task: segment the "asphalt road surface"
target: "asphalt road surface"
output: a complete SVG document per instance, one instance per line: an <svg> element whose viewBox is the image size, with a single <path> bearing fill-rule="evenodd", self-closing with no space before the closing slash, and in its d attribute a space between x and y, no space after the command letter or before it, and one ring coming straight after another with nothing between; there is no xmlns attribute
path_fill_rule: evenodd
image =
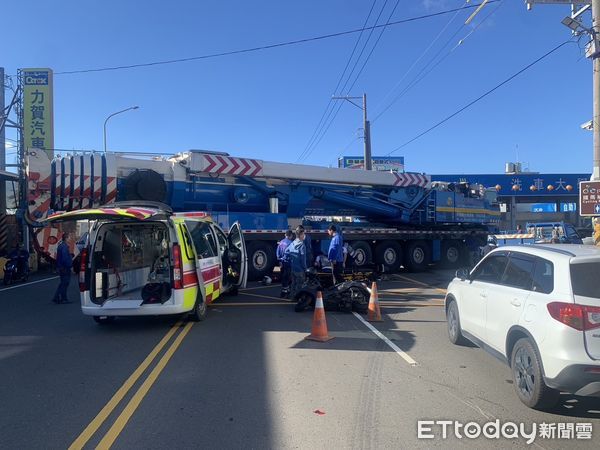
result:
<svg viewBox="0 0 600 450"><path fill-rule="evenodd" d="M292 304L278 299L278 287L251 286L237 296L223 298L210 308L206 322L191 323L176 317L123 318L102 326L81 314L78 303L56 305L50 301L59 279L48 276L31 277L30 283L0 289L0 448L21 449L102 448L223 448L292 449L517 448L573 449L600 447L600 400L562 395L560 405L551 412L532 411L520 403L512 387L510 369L477 347L455 347L448 342L443 306L444 289L452 275L448 271L402 274L378 284L384 321L372 325L379 335L353 314L327 312L327 322L332 341L321 343L304 340L311 328L312 313L294 313ZM467 437L461 428L456 438L453 423L442 438L442 425L423 425L421 432L434 438L418 439L418 420L485 424L522 424L527 434L537 425L536 439L529 446L525 437ZM75 276L69 290L72 300L79 298ZM575 439L586 436L586 424L592 424L592 439ZM542 438L540 429L551 430L555 439ZM467 428L474 435L477 428ZM493 436L494 428L486 429Z"/></svg>

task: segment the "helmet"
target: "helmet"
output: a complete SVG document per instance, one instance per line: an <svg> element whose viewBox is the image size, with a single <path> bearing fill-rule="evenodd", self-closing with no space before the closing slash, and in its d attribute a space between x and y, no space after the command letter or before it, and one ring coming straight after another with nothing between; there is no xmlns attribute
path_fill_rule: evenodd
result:
<svg viewBox="0 0 600 450"><path fill-rule="evenodd" d="M497 240L495 236L491 235L490 234L487 238L487 243L491 245L497 245Z"/></svg>
<svg viewBox="0 0 600 450"><path fill-rule="evenodd" d="M272 278L268 276L264 276L262 282L262 284L266 286L266 285L270 285L272 282Z"/></svg>

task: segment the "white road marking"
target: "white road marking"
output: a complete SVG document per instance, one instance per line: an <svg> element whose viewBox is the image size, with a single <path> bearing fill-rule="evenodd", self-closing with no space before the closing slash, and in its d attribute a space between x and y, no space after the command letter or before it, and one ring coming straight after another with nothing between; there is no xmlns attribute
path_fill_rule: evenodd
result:
<svg viewBox="0 0 600 450"><path fill-rule="evenodd" d="M13 286L1 289L0 288L0 292L1 292L13 289L30 285L34 284L51 280L54 280L60 278L57 276L53 276L55 277L46 278L26 283Z"/></svg>
<svg viewBox="0 0 600 450"><path fill-rule="evenodd" d="M417 366L418 364L413 358L401 349L394 343L391 341L371 324L364 319L359 313L353 312L354 316L356 317L368 328L377 336L381 339L411 366Z"/></svg>

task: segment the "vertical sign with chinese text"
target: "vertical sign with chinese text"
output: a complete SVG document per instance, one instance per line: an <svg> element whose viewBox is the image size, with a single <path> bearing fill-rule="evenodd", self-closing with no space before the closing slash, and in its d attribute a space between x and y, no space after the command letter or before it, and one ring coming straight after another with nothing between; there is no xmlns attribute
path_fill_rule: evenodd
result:
<svg viewBox="0 0 600 450"><path fill-rule="evenodd" d="M23 101L23 131L24 145L25 149L34 148L44 149L52 159L53 155L54 144L53 125L53 74L51 69L22 69Z"/></svg>

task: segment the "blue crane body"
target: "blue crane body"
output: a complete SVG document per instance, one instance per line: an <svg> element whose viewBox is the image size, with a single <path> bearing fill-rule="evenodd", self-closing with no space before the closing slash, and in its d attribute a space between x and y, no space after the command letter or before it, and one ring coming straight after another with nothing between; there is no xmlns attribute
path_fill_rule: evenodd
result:
<svg viewBox="0 0 600 450"><path fill-rule="evenodd" d="M225 228L235 221L240 221L249 246L250 274L256 278L268 273L275 264L274 247L284 231L301 223L307 227L317 246L327 244L325 229L331 220L339 221L346 240L351 242L358 255L357 264L380 263L392 272L402 266L419 271L431 262L441 261L447 264L457 264L465 251L463 241L466 234L475 232L483 237L498 225L499 213L493 193L480 186L470 186L464 183L433 183L426 174L412 173L377 172L280 163L231 156L225 153L201 151L188 151L165 159L118 153L70 155L50 161L44 151L32 151L28 156L28 208L26 216L32 225L39 224L49 212L93 207L119 200L158 201L169 204L175 211L206 211ZM38 241L38 246L48 249L43 236L48 236L47 230Z"/></svg>

